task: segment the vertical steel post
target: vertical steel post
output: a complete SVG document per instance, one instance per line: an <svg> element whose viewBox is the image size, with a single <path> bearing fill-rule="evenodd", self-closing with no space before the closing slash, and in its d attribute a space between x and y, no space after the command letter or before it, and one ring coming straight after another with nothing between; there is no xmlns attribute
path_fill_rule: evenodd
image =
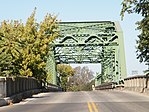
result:
<svg viewBox="0 0 149 112"><path fill-rule="evenodd" d="M126 64L125 55L124 44L123 33L121 28L119 22L115 22L117 33L117 34L119 38L118 37L119 49L119 56L120 62L119 60L120 64L120 71L121 71L120 75L120 79L123 79L127 77Z"/></svg>
<svg viewBox="0 0 149 112"><path fill-rule="evenodd" d="M56 73L56 65L54 56L54 52L52 51L50 51L48 60L47 61L47 67L46 68L48 73L47 80L48 82L53 84L57 85L57 83L56 76L57 78Z"/></svg>

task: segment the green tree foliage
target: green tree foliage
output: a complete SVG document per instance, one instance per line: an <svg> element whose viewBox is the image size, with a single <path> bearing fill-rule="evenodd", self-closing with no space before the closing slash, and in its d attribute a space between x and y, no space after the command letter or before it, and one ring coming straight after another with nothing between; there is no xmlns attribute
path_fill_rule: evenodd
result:
<svg viewBox="0 0 149 112"><path fill-rule="evenodd" d="M19 37L22 33L21 31L23 27L22 23L17 21L4 21L1 23L0 30L0 55L1 59L0 64L1 71L1 75L16 75L19 69L18 68L18 63L20 56L21 45L20 45L19 41Z"/></svg>
<svg viewBox="0 0 149 112"><path fill-rule="evenodd" d="M90 82L85 85L82 86L81 90L84 91L92 91L92 85L95 85L95 80L91 80Z"/></svg>
<svg viewBox="0 0 149 112"><path fill-rule="evenodd" d="M26 43L24 43L22 59L23 59L21 67L20 74L25 75L33 76L40 79L46 78L46 73L45 68L48 54L49 50L48 44L58 36L57 27L58 29L58 24L56 24L57 22L56 17L52 17L51 15L47 14L44 19L40 24L36 23L35 18L35 10L30 17L28 19L26 23L24 36L23 41Z"/></svg>
<svg viewBox="0 0 149 112"><path fill-rule="evenodd" d="M121 11L121 15L122 19L124 17L124 13L126 12L130 14L132 13L136 13L141 15L143 17L142 20L137 22L138 27L136 28L142 32L138 35L137 46L137 58L140 59L140 62L144 62L149 63L149 1L147 0L125 0L122 2L122 6L123 6Z"/></svg>
<svg viewBox="0 0 149 112"><path fill-rule="evenodd" d="M61 86L64 90L65 92L67 89L67 88L69 77L73 76L74 74L74 70L70 65L64 64L58 64L57 67L57 71L60 76L60 80Z"/></svg>
<svg viewBox="0 0 149 112"><path fill-rule="evenodd" d="M46 78L46 70L45 72L46 63L49 52L49 48L48 44L57 37L58 37L58 22L55 16L53 16L49 14L46 15L44 19L41 23L37 23L35 19L35 13L36 11L34 10L30 17L27 20L26 24L24 24L20 21L3 21L0 27L0 52L1 52L0 56L2 61L0 62L1 74L2 75L13 75L32 76L37 78L40 79Z"/></svg>

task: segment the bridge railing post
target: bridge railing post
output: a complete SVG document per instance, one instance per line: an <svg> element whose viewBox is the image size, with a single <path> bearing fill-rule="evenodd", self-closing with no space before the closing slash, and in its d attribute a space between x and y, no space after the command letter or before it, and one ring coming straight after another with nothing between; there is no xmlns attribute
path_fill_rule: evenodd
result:
<svg viewBox="0 0 149 112"><path fill-rule="evenodd" d="M0 77L0 98L6 97L6 78L2 77Z"/></svg>

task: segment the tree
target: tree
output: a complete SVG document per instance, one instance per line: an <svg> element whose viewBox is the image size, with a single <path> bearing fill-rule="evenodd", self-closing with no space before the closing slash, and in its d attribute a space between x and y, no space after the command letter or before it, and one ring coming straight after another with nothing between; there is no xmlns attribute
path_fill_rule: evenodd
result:
<svg viewBox="0 0 149 112"><path fill-rule="evenodd" d="M78 67L74 68L75 72L74 78L75 77L76 78L75 83L78 85L83 85L89 83L91 80L92 79L94 78L93 73L87 66L82 67L84 68Z"/></svg>
<svg viewBox="0 0 149 112"><path fill-rule="evenodd" d="M23 42L22 42L23 44L22 61L20 73L21 74L27 76L25 75L33 76L39 79L41 79L46 78L46 74L47 75L45 70L48 54L49 56L49 46L48 46L51 41L58 37L58 26L56 18L56 16L53 17L49 14L46 15L43 21L39 24L35 21L35 10L28 19L24 28Z"/></svg>
<svg viewBox="0 0 149 112"><path fill-rule="evenodd" d="M89 91L91 87L88 87L86 86L90 86L90 83L94 77L93 74L93 72L86 66L85 65L82 69L79 65L78 67L74 68L75 73L74 76L72 76L69 82L69 90L74 91L87 90L87 88L88 88Z"/></svg>
<svg viewBox="0 0 149 112"><path fill-rule="evenodd" d="M60 79L60 81L61 87L65 90L63 91L67 91L67 86L69 78L70 77L74 75L74 70L70 65L64 64L58 64L57 67L57 72L60 76L59 75Z"/></svg>
<svg viewBox="0 0 149 112"><path fill-rule="evenodd" d="M0 50L1 54L0 55L1 59L0 64L1 71L1 75L5 76L6 75L15 75L17 74L19 69L18 68L18 62L20 57L21 47L20 42L19 44L19 39L22 34L22 32L23 26L21 22L19 24L19 21L3 21L0 27Z"/></svg>
<svg viewBox="0 0 149 112"><path fill-rule="evenodd" d="M0 53L1 51L0 57L2 61L0 63L0 69L1 75L8 76L12 75L31 76L40 79L45 79L47 74L45 70L47 58L49 53L49 43L53 40L58 37L59 34L58 29L58 21L55 16L53 16L49 14L46 15L44 19L41 23L37 23L35 19L36 8L31 15L27 20L26 24L25 25L20 21L13 20L11 21L3 21L0 27Z"/></svg>
<svg viewBox="0 0 149 112"><path fill-rule="evenodd" d="M137 45L137 58L141 61L139 62L144 62L148 64L149 62L149 1L147 0L125 0L122 2L122 6L123 6L121 11L121 15L122 19L124 17L124 13L127 12L129 14L135 13L139 14L143 17L142 20L137 22L136 24L138 25L137 29L140 30L141 33L138 36L138 40L136 41Z"/></svg>

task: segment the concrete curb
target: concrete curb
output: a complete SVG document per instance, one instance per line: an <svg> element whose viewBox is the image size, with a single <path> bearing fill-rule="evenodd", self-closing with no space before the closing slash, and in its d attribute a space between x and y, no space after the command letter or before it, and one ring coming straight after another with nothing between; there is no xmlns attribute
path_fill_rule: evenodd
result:
<svg viewBox="0 0 149 112"><path fill-rule="evenodd" d="M2 98L0 100L0 107L3 106L8 105L8 104L7 100L6 100Z"/></svg>
<svg viewBox="0 0 149 112"><path fill-rule="evenodd" d="M43 91L41 90L43 89L33 89L35 90L31 90L27 91L14 95L10 97L2 98L0 100L0 107L3 106L10 105L10 104L19 102L23 99L30 97L35 94L37 94Z"/></svg>

